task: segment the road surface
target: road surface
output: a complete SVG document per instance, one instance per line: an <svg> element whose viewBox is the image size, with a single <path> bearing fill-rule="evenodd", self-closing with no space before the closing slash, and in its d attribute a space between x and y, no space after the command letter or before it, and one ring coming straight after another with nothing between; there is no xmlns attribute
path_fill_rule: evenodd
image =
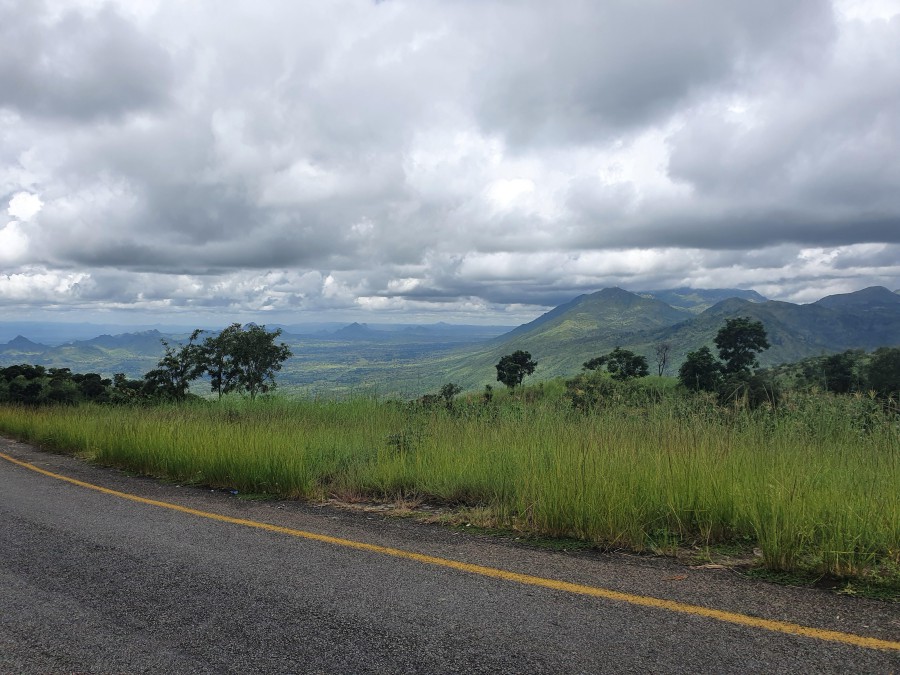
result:
<svg viewBox="0 0 900 675"><path fill-rule="evenodd" d="M86 464L70 457L40 452L27 445L0 438L0 673L185 673L398 673L857 672L900 673L900 606L808 589L778 587L747 579L726 570L688 569L664 559L616 554L572 554L535 550L504 540L360 512L282 502L248 502L226 493L162 483Z"/></svg>

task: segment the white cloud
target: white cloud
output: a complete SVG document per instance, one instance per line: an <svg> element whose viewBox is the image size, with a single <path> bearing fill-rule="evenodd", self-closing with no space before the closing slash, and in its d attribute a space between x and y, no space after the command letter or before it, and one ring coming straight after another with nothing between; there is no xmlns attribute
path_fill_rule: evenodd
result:
<svg viewBox="0 0 900 675"><path fill-rule="evenodd" d="M7 211L10 216L21 221L29 221L41 211L43 203L38 195L25 192L19 192L10 199Z"/></svg>
<svg viewBox="0 0 900 675"><path fill-rule="evenodd" d="M0 229L0 262L7 264L20 262L24 258L29 246L29 240L20 223L16 221L11 221L4 227Z"/></svg>

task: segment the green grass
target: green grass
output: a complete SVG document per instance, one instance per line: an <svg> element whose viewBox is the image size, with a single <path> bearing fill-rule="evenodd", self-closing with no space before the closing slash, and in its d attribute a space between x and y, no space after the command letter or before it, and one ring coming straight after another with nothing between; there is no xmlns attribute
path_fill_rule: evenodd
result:
<svg viewBox="0 0 900 675"><path fill-rule="evenodd" d="M847 578L895 587L900 579L900 431L897 420L881 413L876 402L863 398L797 394L777 411L722 410L706 399L664 392L659 401L641 406L611 400L590 414L575 413L564 401L561 384L551 383L510 396L499 390L489 406L474 396L451 412L361 396L343 400L262 400L253 405L237 400L142 408L91 406L30 409L0 407L0 431L55 449L75 452L100 463L181 481L287 498L412 499L469 507L490 514L488 526L533 536L569 538L597 546L645 551L667 551L679 546L712 547L751 542L762 551L762 562L769 571Z"/></svg>

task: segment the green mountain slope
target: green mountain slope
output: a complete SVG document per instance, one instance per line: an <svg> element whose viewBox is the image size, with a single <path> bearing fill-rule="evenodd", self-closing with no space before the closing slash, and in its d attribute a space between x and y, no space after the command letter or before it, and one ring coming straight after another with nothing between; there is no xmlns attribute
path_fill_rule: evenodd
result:
<svg viewBox="0 0 900 675"><path fill-rule="evenodd" d="M528 350L539 364L535 376L541 379L577 373L585 361L620 346L625 347L649 333L683 322L693 316L689 312L675 309L656 299L643 297L619 288L608 288L589 295L580 296L482 346L446 355L429 364L419 375L419 380L432 386L449 380L469 389L496 383L494 367L501 357L518 349Z"/></svg>
<svg viewBox="0 0 900 675"><path fill-rule="evenodd" d="M640 336L631 347L638 351L652 355L653 345L664 341L672 344L673 365L677 368L688 352L705 345L712 348L715 335L728 318L747 316L762 322L766 329L771 347L760 355L760 363L767 366L799 360L810 356L853 349L873 350L881 346L894 346L900 344L900 297L883 288L873 287L852 293L829 296L815 303L803 305L777 301L755 302L734 298L720 302L688 322Z"/></svg>
<svg viewBox="0 0 900 675"><path fill-rule="evenodd" d="M428 371L443 374L443 380L456 382L467 388L481 387L495 378L494 366L502 355L521 349L529 351L539 364L534 377L541 379L578 373L583 361L621 346L646 356L653 370L655 346L663 342L671 344L669 373L674 374L687 353L707 344L714 350L714 337L728 318L747 316L763 322L772 347L760 355L760 363L766 366L795 361L809 356L855 348L868 350L900 344L900 297L886 289L875 287L853 293L827 297L815 303L804 305L775 301L752 301L740 298L731 298L721 301L697 315L670 307L658 300L639 296L620 289L609 289L575 299L485 345L460 353L451 354L428 364ZM419 379L430 383L434 378L427 374Z"/></svg>
<svg viewBox="0 0 900 675"><path fill-rule="evenodd" d="M698 314L703 311L722 301L732 298L738 298L754 302L764 302L768 299L753 290L731 289L696 289L683 287L675 289L646 291L637 292L640 296L655 298L675 308Z"/></svg>

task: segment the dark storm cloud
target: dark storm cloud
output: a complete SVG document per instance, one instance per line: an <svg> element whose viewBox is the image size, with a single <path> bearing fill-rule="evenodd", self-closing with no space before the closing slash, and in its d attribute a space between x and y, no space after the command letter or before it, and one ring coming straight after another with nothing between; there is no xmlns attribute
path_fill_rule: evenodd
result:
<svg viewBox="0 0 900 675"><path fill-rule="evenodd" d="M900 262L893 258L900 236L900 65L900 15L879 18L851 0L766 2L477 2L335 0L331 3L109 2L46 0L26 4L0 0L0 196L41 206L33 216L13 208L0 234L7 277L0 279L0 301L146 308L231 307L289 311L355 307L373 311L495 312L506 305L534 310L603 287L757 286L768 296L804 298L810 279L824 279L821 289L841 291L877 282L900 287Z"/></svg>
<svg viewBox="0 0 900 675"><path fill-rule="evenodd" d="M127 112L160 106L167 98L173 80L169 55L149 36L143 35L108 5L91 15L65 10L58 16L50 16L47 5L41 0L24 3L13 0L0 0L0 107L8 107L23 115L84 119L116 117Z"/></svg>
<svg viewBox="0 0 900 675"><path fill-rule="evenodd" d="M503 25L503 33L482 41L486 68L478 87L480 119L486 127L518 143L591 142L667 118L680 108L719 87L730 87L762 58L804 62L826 45L832 36L831 5L821 0L785 3L774 0L736 4L714 0L676 4L665 0L637 3L624 0L600 3L584 1L562 3L497 3L487 12L493 20L480 25L487 31ZM475 12L481 22L482 12Z"/></svg>

